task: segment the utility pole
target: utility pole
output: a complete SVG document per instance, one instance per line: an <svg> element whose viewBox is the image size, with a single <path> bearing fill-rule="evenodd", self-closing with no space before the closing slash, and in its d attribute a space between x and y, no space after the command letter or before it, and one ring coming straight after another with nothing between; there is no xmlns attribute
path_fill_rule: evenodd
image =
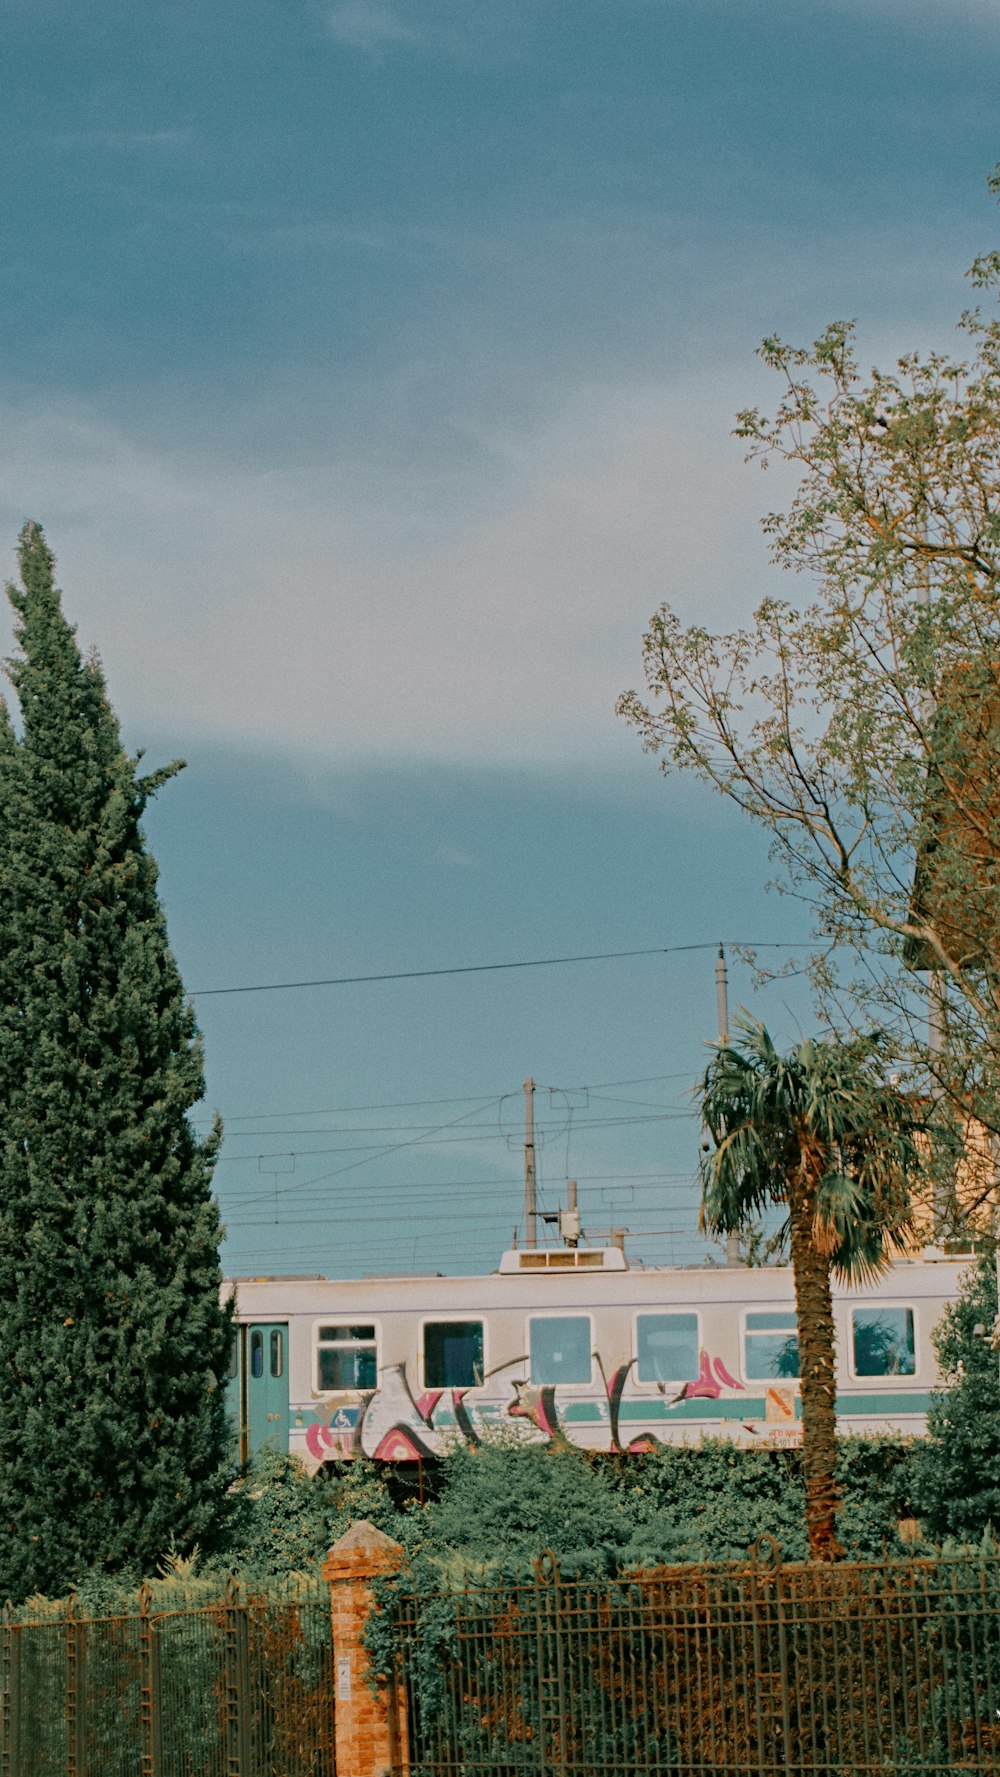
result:
<svg viewBox="0 0 1000 1777"><path fill-rule="evenodd" d="M720 943L715 970L718 1030L718 1043L721 1048L729 1045L728 994L728 979L723 945ZM725 1249L726 1265L741 1265L740 1242L738 1234L732 1233L726 1236Z"/></svg>
<svg viewBox="0 0 1000 1777"><path fill-rule="evenodd" d="M718 1021L718 1044L727 1047L729 1040L727 973L723 946L720 942L715 971Z"/></svg>
<svg viewBox="0 0 1000 1777"><path fill-rule="evenodd" d="M530 1077L524 1081L525 1109L524 1172L525 1185L524 1196L525 1228L525 1246L530 1249L537 1247L537 1213L536 1168L534 1136L534 1101L535 1081Z"/></svg>

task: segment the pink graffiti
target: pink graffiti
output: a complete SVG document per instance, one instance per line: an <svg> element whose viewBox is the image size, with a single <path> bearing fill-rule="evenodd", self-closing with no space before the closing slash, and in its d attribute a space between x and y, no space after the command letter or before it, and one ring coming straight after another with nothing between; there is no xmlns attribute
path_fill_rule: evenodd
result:
<svg viewBox="0 0 1000 1777"><path fill-rule="evenodd" d="M305 1441L308 1452L315 1461L342 1460L353 1454L353 1434L351 1428L344 1429L319 1422L314 1422L306 1428Z"/></svg>
<svg viewBox="0 0 1000 1777"><path fill-rule="evenodd" d="M307 1448L311 1456L317 1461L321 1461L335 1442L335 1440L328 1427L314 1421L308 1426L305 1439Z"/></svg>
<svg viewBox="0 0 1000 1777"><path fill-rule="evenodd" d="M441 1398L443 1391L439 1390L426 1390L414 1403L415 1409L419 1417L426 1426L431 1427L434 1410Z"/></svg>
<svg viewBox="0 0 1000 1777"><path fill-rule="evenodd" d="M698 1378L685 1385L678 1399L707 1398L718 1398L721 1393L721 1384L712 1373L708 1353L703 1349L700 1353L700 1365Z"/></svg>
<svg viewBox="0 0 1000 1777"><path fill-rule="evenodd" d="M470 1388L426 1389L416 1398L408 1386L405 1364L391 1371L392 1391L376 1390L362 1400L354 1426L344 1413L332 1424L321 1419L305 1428L305 1444L311 1458L318 1463L342 1460L362 1450L362 1430L367 1430L369 1452L380 1461L407 1462L430 1456L438 1447L439 1436L451 1434L474 1447L479 1441L478 1415L465 1404ZM548 1441L564 1437L555 1385L534 1385L525 1379L512 1380L514 1398L505 1409L510 1417L527 1421ZM718 1400L724 1389L746 1393L745 1385L732 1376L722 1359L700 1349L698 1374L663 1403L668 1410L689 1399ZM637 1360L633 1359L617 1368L609 1380L600 1367L609 1406L608 1445L614 1450L647 1451L659 1447L661 1440L651 1431L629 1440L621 1435L619 1419L628 1379ZM441 1413L445 1423L435 1423Z"/></svg>
<svg viewBox="0 0 1000 1777"><path fill-rule="evenodd" d="M540 1386L515 1382L516 1397L507 1410L510 1417L527 1419L550 1438L557 1436L557 1419L555 1411L554 1388L550 1385Z"/></svg>
<svg viewBox="0 0 1000 1777"><path fill-rule="evenodd" d="M375 1459L392 1462L418 1460L428 1452L401 1426L395 1426L381 1440L374 1453Z"/></svg>
<svg viewBox="0 0 1000 1777"><path fill-rule="evenodd" d="M745 1386L731 1376L721 1358L717 1357L712 1360L715 1373L724 1386L728 1387L741 1392L745 1392Z"/></svg>

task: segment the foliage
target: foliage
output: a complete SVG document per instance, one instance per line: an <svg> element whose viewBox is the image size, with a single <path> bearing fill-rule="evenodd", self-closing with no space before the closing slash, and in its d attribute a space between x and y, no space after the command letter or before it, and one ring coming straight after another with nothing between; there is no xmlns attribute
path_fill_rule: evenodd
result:
<svg viewBox="0 0 1000 1777"><path fill-rule="evenodd" d="M663 1563L741 1558L762 1534L773 1535L788 1560L804 1558L807 1551L804 1523L805 1500L799 1450L742 1449L723 1440L710 1440L698 1446L664 1446L643 1457L621 1462L616 1477L620 1500L633 1528L623 1556L625 1566L647 1567Z"/></svg>
<svg viewBox="0 0 1000 1777"><path fill-rule="evenodd" d="M552 1549L565 1576L624 1572L635 1565L740 1558L764 1532L777 1539L787 1561L805 1557L803 1457L798 1448L742 1447L724 1439L661 1446L645 1455L593 1457L573 1446L528 1446L503 1439L486 1441L478 1450L457 1449L444 1460L438 1500L400 1515L392 1532L405 1546L414 1572L426 1573L428 1583L464 1583L470 1574L526 1576L543 1550ZM896 1524L911 1494L908 1472L912 1446L896 1438L840 1440L835 1471L845 1501L839 1524L848 1553L858 1559L902 1548Z"/></svg>
<svg viewBox="0 0 1000 1777"><path fill-rule="evenodd" d="M516 1437L487 1439L478 1448L458 1447L444 1460L440 1498L402 1526L405 1541L413 1551L433 1555L437 1561L457 1558L459 1565L495 1566L517 1572L547 1548L553 1549L568 1572L616 1566L628 1532L609 1467L569 1445L536 1447Z"/></svg>
<svg viewBox="0 0 1000 1777"><path fill-rule="evenodd" d="M626 1573L632 1566L737 1559L765 1532L777 1540L787 1562L805 1557L801 1450L738 1446L724 1439L660 1447L644 1455L593 1458L572 1445L539 1447L499 1438L472 1450L457 1448L442 1462L436 1499L395 1504L391 1476L364 1459L310 1476L297 1457L262 1451L234 1485L225 1541L210 1556L170 1554L145 1576L157 1610L204 1604L222 1598L230 1572L249 1593L273 1594L275 1587L314 1580L330 1546L353 1522L365 1517L403 1545L411 1573L426 1573L429 1583L464 1582L472 1575L529 1575L540 1552L551 1547L564 1575ZM844 1497L839 1527L850 1557L863 1560L902 1550L896 1528L913 1495L912 1471L921 1441L857 1437L839 1441L837 1475ZM129 1615L137 1611L140 1574L95 1570L81 1576L77 1596L83 1614ZM26 1601L24 1615L34 1617L64 1614L66 1600L35 1595Z"/></svg>
<svg viewBox="0 0 1000 1777"><path fill-rule="evenodd" d="M748 1268L755 1269L781 1263L787 1251L787 1231L782 1227L771 1233L767 1232L764 1226L747 1224L736 1237L739 1262Z"/></svg>
<svg viewBox="0 0 1000 1777"><path fill-rule="evenodd" d="M789 1767L835 1773L875 1763L885 1771L955 1770L996 1743L993 1697L1000 1672L1000 1646L991 1631L1000 1603L1000 1566L995 1545L921 1553L916 1559L890 1536L863 1561L840 1567L771 1561L772 1551L714 1550L736 1558L687 1566L645 1559L631 1572L558 1576L547 1561L508 1572L494 1565L470 1571L444 1569L422 1555L396 1582L383 1582L365 1633L376 1684L405 1669L415 1768L435 1769L444 1750L473 1767L514 1771L561 1765L627 1770L699 1763L729 1770L756 1768L762 1745L782 1752ZM728 1495L730 1507L749 1509L750 1487L778 1499L797 1465L791 1451L775 1463L760 1451L739 1453L721 1446L659 1452L630 1473L629 1490L693 1507L701 1489ZM873 1481L888 1503L904 1450L860 1441L842 1450L843 1468L861 1505ZM781 1674L781 1686L762 1683L762 1674ZM742 1498L731 1480L736 1472L747 1489Z"/></svg>
<svg viewBox="0 0 1000 1777"><path fill-rule="evenodd" d="M997 1273L993 1248L983 1254L964 1278L960 1295L947 1309L933 1337L945 1385L935 1392L928 1418L928 1436L915 1449L912 1470L913 1504L931 1537L974 1541L990 1527L1000 1531L1000 1372L998 1354L990 1339L997 1317Z"/></svg>
<svg viewBox="0 0 1000 1777"><path fill-rule="evenodd" d="M702 1162L703 1222L713 1234L743 1231L775 1205L784 1205L795 1287L809 1549L817 1559L835 1558L841 1551L835 1536L836 1386L831 1274L850 1282L868 1282L882 1274L911 1232L909 1181L921 1172L914 1107L882 1073L880 1037L857 1038L848 1043L808 1041L781 1057L763 1026L743 1020L736 1043L718 1047L704 1075L701 1091L702 1119L714 1145Z"/></svg>
<svg viewBox="0 0 1000 1777"><path fill-rule="evenodd" d="M218 1573L233 1571L250 1584L260 1584L296 1573L316 1572L331 1544L357 1519L366 1518L391 1535L399 1535L398 1511L392 1502L385 1473L362 1458L335 1472L323 1470L311 1477L296 1456L264 1450L233 1487L226 1540L213 1565Z"/></svg>
<svg viewBox="0 0 1000 1777"><path fill-rule="evenodd" d="M770 834L781 887L811 907L814 920L810 970L818 1001L834 1028L886 1027L906 1078L922 1091L929 1077L951 1105L960 1129L970 1114L1000 1132L1000 999L995 992L1000 920L1000 322L976 309L961 316L969 357L906 353L892 371L861 374L849 323L833 322L808 350L768 338L760 351L783 389L772 416L747 409L735 428L753 459L783 463L798 479L791 505L763 521L776 565L807 577L809 591L799 604L769 596L745 626L720 636L684 623L666 603L653 618L643 647L649 702L629 691L618 706L667 769L689 770L727 796ZM926 969L947 1039L941 1051L927 1044L924 1004L907 969ZM1000 253L991 253L972 267L972 283L992 299L1000 287ZM991 1167L972 1196L993 1189Z"/></svg>
<svg viewBox="0 0 1000 1777"><path fill-rule="evenodd" d="M624 1568L662 1563L740 1559L763 1534L774 1538L787 1562L808 1557L801 1449L738 1447L725 1440L708 1440L697 1446L665 1446L641 1458L624 1459L616 1469L616 1483L632 1527L622 1558ZM838 1533L851 1559L868 1559L903 1550L898 1533L898 1520L908 1498L911 1446L896 1438L847 1438L838 1442L836 1476L843 1503L838 1518Z"/></svg>
<svg viewBox="0 0 1000 1777"><path fill-rule="evenodd" d="M921 1545L920 1527L911 1519L912 1466L920 1446L920 1439L888 1435L878 1438L859 1435L838 1440L837 1478L843 1501L838 1518L838 1534L851 1561L869 1561L912 1554L918 1545L931 1553L925 1539Z"/></svg>
<svg viewBox="0 0 1000 1777"><path fill-rule="evenodd" d="M894 1254L904 1251L911 1231L910 1181L923 1173L917 1137L926 1125L922 1115L883 1074L884 1042L879 1034L846 1042L808 1040L781 1056L763 1025L741 1018L735 1043L718 1047L702 1078L700 1100L704 1122L715 1146L702 1160L703 1218L711 1232L753 1231L761 1214L776 1204L788 1207L787 1236L794 1252L794 1198L807 1194L812 1243L844 1282L870 1282L887 1272Z"/></svg>
<svg viewBox="0 0 1000 1777"><path fill-rule="evenodd" d="M64 1588L86 1569L140 1573L172 1545L182 1551L217 1534L228 1438L221 1381L228 1358L228 1316L220 1309L219 1221L210 1186L221 1130L199 1140L187 1118L203 1091L201 1044L168 941L152 861L139 824L146 803L178 766L145 775L124 751L97 658L82 659L53 582L53 559L39 527L28 524L20 538L21 586L9 588L19 652L7 668L20 705L21 733L0 704L0 1122L0 1596Z"/></svg>
<svg viewBox="0 0 1000 1777"><path fill-rule="evenodd" d="M329 1588L318 1575L282 1585L228 1587L186 1557L165 1564L165 1571L139 1592L126 1590L110 1575L65 1600L30 1599L14 1618L19 1630L8 1652L20 1682L10 1690L3 1748L17 1770L58 1771L66 1769L67 1745L76 1750L81 1769L119 1774L136 1771L144 1745L143 1718L150 1703L158 1726L157 1769L205 1773L234 1763L233 1699L254 1751L253 1768L280 1771L287 1777L314 1777L333 1770L332 1659ZM74 1678L74 1645L86 1683ZM73 1720L72 1738L67 1742L67 1720Z"/></svg>

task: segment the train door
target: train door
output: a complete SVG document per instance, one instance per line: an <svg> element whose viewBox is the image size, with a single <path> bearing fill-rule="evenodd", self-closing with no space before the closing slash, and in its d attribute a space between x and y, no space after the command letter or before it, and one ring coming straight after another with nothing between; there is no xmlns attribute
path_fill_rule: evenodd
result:
<svg viewBox="0 0 1000 1777"><path fill-rule="evenodd" d="M287 1451L289 1434L289 1388L287 1362L287 1323L256 1323L241 1328L242 1409L241 1418L241 1456L245 1460L265 1448Z"/></svg>

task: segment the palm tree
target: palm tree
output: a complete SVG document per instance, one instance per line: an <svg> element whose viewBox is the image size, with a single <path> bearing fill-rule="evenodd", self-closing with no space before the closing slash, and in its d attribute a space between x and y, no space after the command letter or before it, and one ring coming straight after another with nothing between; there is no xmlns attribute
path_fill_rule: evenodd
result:
<svg viewBox="0 0 1000 1777"><path fill-rule="evenodd" d="M704 1122L713 1143L702 1162L702 1227L714 1233L735 1233L753 1226L771 1205L784 1205L794 1280L798 1329L807 1530L812 1558L833 1561L844 1554L834 1531L839 1496L834 1474L836 1458L836 1381L831 1279L869 1283L889 1268L893 1253L904 1250L911 1232L910 1184L922 1167L916 1135L923 1126L918 1109L881 1073L882 1038L877 1034L847 1042L809 1040L782 1057L762 1024L742 1019L734 1043L718 1046L699 1087Z"/></svg>

